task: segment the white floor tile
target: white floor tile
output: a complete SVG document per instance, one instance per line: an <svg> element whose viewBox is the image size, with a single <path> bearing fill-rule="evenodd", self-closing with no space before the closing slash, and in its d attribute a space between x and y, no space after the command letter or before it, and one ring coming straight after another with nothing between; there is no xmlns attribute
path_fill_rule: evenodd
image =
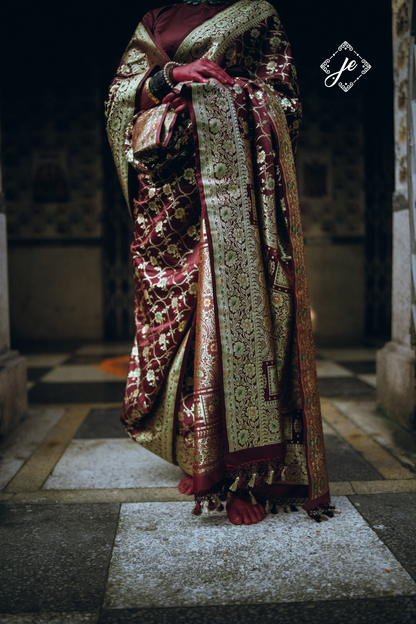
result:
<svg viewBox="0 0 416 624"><path fill-rule="evenodd" d="M58 366L49 372L41 378L41 382L56 383L73 383L96 382L122 382L125 378L121 376L115 376L100 370L96 365L69 364L64 366Z"/></svg>
<svg viewBox="0 0 416 624"><path fill-rule="evenodd" d="M145 449L128 438L122 439L73 440L70 444L42 489L63 489L67 490L80 489L98 489L144 487L176 487L184 474L178 466L174 466Z"/></svg>
<svg viewBox="0 0 416 624"><path fill-rule="evenodd" d="M357 377L368 384L374 387L375 389L377 386L377 378L376 374L358 374Z"/></svg>
<svg viewBox="0 0 416 624"><path fill-rule="evenodd" d="M109 572L104 607L114 609L120 608L155 607L312 601L416 594L416 584L345 497L334 498L342 514L327 522L316 524L304 512L270 515L256 526L231 526L224 513L196 517L191 514L192 503L147 503L122 505L119 526Z"/></svg>
<svg viewBox="0 0 416 624"><path fill-rule="evenodd" d="M329 361L325 360L317 360L317 372L318 378L323 377L349 377L353 376L353 373L345 368L334 362Z"/></svg>
<svg viewBox="0 0 416 624"><path fill-rule="evenodd" d="M0 489L4 488L20 469L25 462L32 454L43 440L47 434L64 414L64 409L59 409L50 408L41 410L30 410L28 415L25 419L15 430L11 432L7 438L0 446Z"/></svg>

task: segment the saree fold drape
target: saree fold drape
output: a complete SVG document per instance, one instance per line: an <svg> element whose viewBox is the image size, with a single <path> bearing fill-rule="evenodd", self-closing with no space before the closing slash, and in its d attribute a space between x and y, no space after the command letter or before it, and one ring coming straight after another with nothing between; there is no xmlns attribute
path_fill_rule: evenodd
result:
<svg viewBox="0 0 416 624"><path fill-rule="evenodd" d="M122 421L132 439L193 475L198 514L202 501L214 502L227 488L270 492L275 499L290 497L290 492L301 493L308 511L329 501L329 495L294 160L300 113L296 77L289 44L273 6L262 0L240 0L194 30L180 45L173 60L186 64L206 55L223 67L243 67L251 78L237 78L231 87L214 80L185 86L191 105L191 119L178 117L164 147L155 138L153 158L148 136L168 136L159 130L146 135L148 152L133 153L131 140L135 119L135 91L156 65L166 62L140 25L127 50L110 91L108 106L108 132L125 195L128 201L128 161L138 171L138 196L130 204L135 226L132 254L136 288L135 298L136 336L128 377Z"/></svg>

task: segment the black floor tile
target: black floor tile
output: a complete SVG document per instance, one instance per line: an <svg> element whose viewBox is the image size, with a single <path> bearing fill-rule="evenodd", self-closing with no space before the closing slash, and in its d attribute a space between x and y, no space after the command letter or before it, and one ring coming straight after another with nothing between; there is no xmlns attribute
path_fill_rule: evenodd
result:
<svg viewBox="0 0 416 624"><path fill-rule="evenodd" d="M376 362L373 360L369 361L353 361L347 362L343 361L337 363L340 365L349 370L355 374L376 374Z"/></svg>
<svg viewBox="0 0 416 624"><path fill-rule="evenodd" d="M416 493L391 493L389 494L357 495L349 497L353 504L357 505L357 509L410 575L416 580Z"/></svg>
<svg viewBox="0 0 416 624"><path fill-rule="evenodd" d="M39 383L29 390L28 397L30 404L69 403L118 403L123 401L126 381L124 380L120 382L94 382L72 383Z"/></svg>
<svg viewBox="0 0 416 624"><path fill-rule="evenodd" d="M376 399L376 389L358 378L352 377L323 377L318 379L320 396L323 397L343 397L347 398L352 397L359 397L369 399Z"/></svg>
<svg viewBox="0 0 416 624"><path fill-rule="evenodd" d="M119 504L87 504L69 505L0 505L0 549L1 555L0 578L0 613L26 613L42 611L88 611L101 607L119 512Z"/></svg>
<svg viewBox="0 0 416 624"><path fill-rule="evenodd" d="M326 621L335 624L413 624L416 620L416 596L383 599L307 602L288 604L281 604L209 606L186 608L144 609L124 609L102 610L97 624L187 624L191 623L206 624L221 624L225 622L243 624L321 624Z"/></svg>
<svg viewBox="0 0 416 624"><path fill-rule="evenodd" d="M48 373L54 367L34 367L32 368L28 367L27 372L27 380L30 381L38 381L42 377Z"/></svg>
<svg viewBox="0 0 416 624"><path fill-rule="evenodd" d="M74 437L76 439L118 438L127 438L127 434L120 421L122 406L115 408L92 408L86 418L79 428Z"/></svg>
<svg viewBox="0 0 416 624"><path fill-rule="evenodd" d="M73 354L69 359L65 361L65 365L70 364L99 364L99 363L111 356L83 355L79 355Z"/></svg>
<svg viewBox="0 0 416 624"><path fill-rule="evenodd" d="M55 354L68 354L73 352L85 344L85 340L46 340L48 341L40 340L19 340L12 337L12 348L18 350L23 354L48 354L46 353Z"/></svg>
<svg viewBox="0 0 416 624"><path fill-rule="evenodd" d="M367 461L346 442L334 434L325 434L325 443L329 480L334 482L341 481L381 480L383 478L374 467L370 465Z"/></svg>

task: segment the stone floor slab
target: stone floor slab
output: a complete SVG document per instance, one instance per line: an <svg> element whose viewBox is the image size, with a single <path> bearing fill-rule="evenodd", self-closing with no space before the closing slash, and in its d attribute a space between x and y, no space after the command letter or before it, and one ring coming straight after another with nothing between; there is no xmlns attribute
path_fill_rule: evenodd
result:
<svg viewBox="0 0 416 624"><path fill-rule="evenodd" d="M339 403L322 400L321 405L323 418L330 424L332 428L356 450L386 479L415 479L415 473L405 467L389 452L353 422L350 418L335 407Z"/></svg>
<svg viewBox="0 0 416 624"><path fill-rule="evenodd" d="M160 487L175 487L184 474L180 468L172 465L128 439L121 439L73 440L68 447L45 484L43 489L52 490L59 490L115 488Z"/></svg>
<svg viewBox="0 0 416 624"><path fill-rule="evenodd" d="M317 353L322 357L333 361L340 362L363 361L375 361L377 349L373 348L318 348Z"/></svg>
<svg viewBox="0 0 416 624"><path fill-rule="evenodd" d="M75 435L74 439L87 439L122 438L126 439L128 436L120 421L120 417L122 409L121 403L119 407L105 408L95 408L91 410Z"/></svg>
<svg viewBox="0 0 416 624"><path fill-rule="evenodd" d="M346 442L335 434L325 434L325 443L327 462L328 474L330 482L345 481L351 481L382 480L382 477L374 467L370 464Z"/></svg>
<svg viewBox="0 0 416 624"><path fill-rule="evenodd" d="M118 403L123 401L125 388L125 381L114 381L107 382L61 383L56 382L52 383L38 383L29 391L28 395L30 404L63 404L86 403Z"/></svg>
<svg viewBox="0 0 416 624"><path fill-rule="evenodd" d="M30 458L22 467L6 488L6 492L27 492L39 490L46 480L65 450L69 442L86 416L89 410L85 405L68 406L64 414L40 444Z"/></svg>
<svg viewBox="0 0 416 624"><path fill-rule="evenodd" d="M29 368L51 368L59 365L66 361L69 357L69 353L61 353L59 354L25 354L28 369Z"/></svg>
<svg viewBox="0 0 416 624"><path fill-rule="evenodd" d="M360 379L353 377L322 377L318 379L319 387L320 397L334 397L332 398L342 397L349 398L364 397L367 399L374 399L376 395L376 390L371 386Z"/></svg>
<svg viewBox="0 0 416 624"><path fill-rule="evenodd" d="M377 376L374 374L361 374L357 376L358 378L371 386L375 388L377 387Z"/></svg>
<svg viewBox="0 0 416 624"><path fill-rule="evenodd" d="M37 382L44 376L54 368L50 367L34 367L32 368L28 368L27 371L27 378L29 382L32 382L31 388L34 384L33 382Z"/></svg>
<svg viewBox="0 0 416 624"><path fill-rule="evenodd" d="M350 482L355 494L377 494L400 493L407 493L416 492L416 479L390 479L392 480L362 481L352 481Z"/></svg>
<svg viewBox="0 0 416 624"><path fill-rule="evenodd" d="M125 503L158 502L162 503L169 502L188 501L192 500L189 496L180 493L176 485L175 487L162 487L103 489L49 490L43 490L35 492L24 492L11 495L12 499L8 498L2 499L2 493L0 493L0 503L5 504L57 504L62 503L66 504L83 503ZM347 489L344 485L341 495L355 494L352 488Z"/></svg>
<svg viewBox="0 0 416 624"><path fill-rule="evenodd" d="M359 361L343 361L342 366L349 370L357 375L376 375L376 360L364 361Z"/></svg>
<svg viewBox="0 0 416 624"><path fill-rule="evenodd" d="M349 497L350 499L378 535L412 577L416 580L416 525L415 521L416 515L416 492L412 493L404 493L377 495L361 495Z"/></svg>
<svg viewBox="0 0 416 624"><path fill-rule="evenodd" d="M0 614L0 624L96 624L98 616L98 612L52 612L48 613L29 613L7 614Z"/></svg>
<svg viewBox="0 0 416 624"><path fill-rule="evenodd" d="M95 364L65 364L67 365L58 366L46 374L42 379L43 382L50 383L68 383L68 382L80 384L91 382L120 382L120 376L115 376L100 370Z"/></svg>
<svg viewBox="0 0 416 624"><path fill-rule="evenodd" d="M48 408L43 410L30 410L27 417L23 420L15 430L10 433L0 446L0 489L6 488L7 483L13 478L23 465L30 457L48 433L64 414L64 409Z"/></svg>
<svg viewBox="0 0 416 624"><path fill-rule="evenodd" d="M273 604L255 605L251 604L181 608L149 609L124 609L102 610L97 624L222 624L226 622L244 624L319 624L326 622L336 624L414 624L416 617L416 599L412 596L386 599L325 601L317 602L303 602L296 604Z"/></svg>
<svg viewBox="0 0 416 624"><path fill-rule="evenodd" d="M81 347L76 350L76 355L85 356L91 356L108 357L120 355L127 355L131 353L133 342L131 341L126 341L122 342L119 342L88 344Z"/></svg>
<svg viewBox="0 0 416 624"><path fill-rule="evenodd" d="M415 472L416 470L416 436L404 429L397 423L389 419L381 412L377 410L377 405L375 401L337 401L333 403L334 407L387 450L402 463L407 466Z"/></svg>
<svg viewBox="0 0 416 624"><path fill-rule="evenodd" d="M119 505L115 504L86 505L32 505L0 506L0 549L1 553L0 580L0 613L22 613L66 611L92 611L100 607L105 589L106 578L119 512Z"/></svg>
<svg viewBox="0 0 416 624"><path fill-rule="evenodd" d="M337 363L326 360L317 360L317 372L318 378L321 377L349 377L353 376L353 373L347 369Z"/></svg>
<svg viewBox="0 0 416 624"><path fill-rule="evenodd" d="M258 525L236 527L230 524L225 513L196 517L191 514L192 503L150 503L122 505L104 603L106 609L129 608L196 606L219 604L251 604L369 598L416 594L416 584L347 499L342 497L334 499L342 513L330 521L317 525L304 512L270 515Z"/></svg>

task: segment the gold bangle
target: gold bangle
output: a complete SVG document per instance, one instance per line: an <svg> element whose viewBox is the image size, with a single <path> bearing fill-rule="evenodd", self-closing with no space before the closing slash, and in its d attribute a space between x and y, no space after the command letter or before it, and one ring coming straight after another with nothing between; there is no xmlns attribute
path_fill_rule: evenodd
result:
<svg viewBox="0 0 416 624"><path fill-rule="evenodd" d="M151 92L149 84L151 79L151 77L150 77L145 81L144 86L147 96L156 104L158 105L162 102Z"/></svg>

